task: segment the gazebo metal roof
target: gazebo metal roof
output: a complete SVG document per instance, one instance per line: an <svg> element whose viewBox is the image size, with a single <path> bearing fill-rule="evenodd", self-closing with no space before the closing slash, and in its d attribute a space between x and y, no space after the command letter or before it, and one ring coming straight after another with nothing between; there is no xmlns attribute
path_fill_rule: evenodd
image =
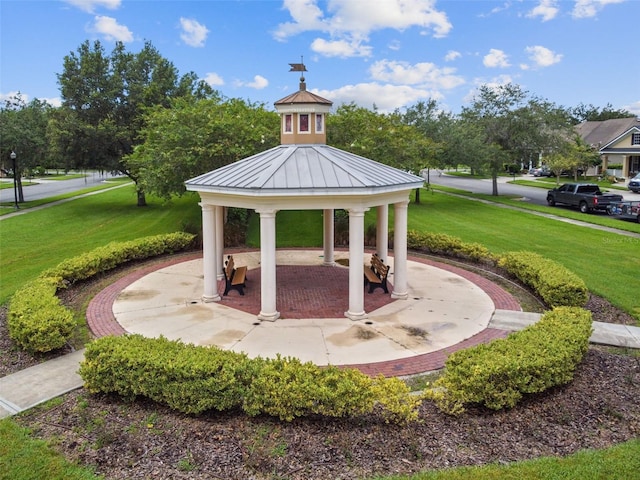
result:
<svg viewBox="0 0 640 480"><path fill-rule="evenodd" d="M187 190L212 193L226 193L251 195L285 196L328 195L332 194L349 195L362 195L409 190L423 186L424 179L420 177L358 155L323 144L310 144L308 145L281 145L191 179L186 182Z"/></svg>

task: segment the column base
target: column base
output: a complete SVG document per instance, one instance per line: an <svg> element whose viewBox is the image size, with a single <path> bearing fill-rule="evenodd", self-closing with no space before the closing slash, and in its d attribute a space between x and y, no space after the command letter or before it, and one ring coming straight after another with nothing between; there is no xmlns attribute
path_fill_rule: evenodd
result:
<svg viewBox="0 0 640 480"><path fill-rule="evenodd" d="M218 294L217 294L210 296L206 295L202 295L202 301L205 303L219 302L221 300L221 296Z"/></svg>
<svg viewBox="0 0 640 480"><path fill-rule="evenodd" d="M324 266L329 266L333 267L337 265L335 261L325 261L321 264Z"/></svg>
<svg viewBox="0 0 640 480"><path fill-rule="evenodd" d="M400 293L402 292L395 292L395 291L391 293L391 298L396 299L402 299L406 300L408 297L408 292Z"/></svg>
<svg viewBox="0 0 640 480"><path fill-rule="evenodd" d="M353 321L356 321L368 318L368 314L367 313L363 311L359 313L356 313L348 311L344 313L345 317L346 317Z"/></svg>
<svg viewBox="0 0 640 480"><path fill-rule="evenodd" d="M273 322L277 320L280 316L280 312L275 311L277 312L270 313L266 313L260 312L257 317L259 320L264 321L268 321Z"/></svg>

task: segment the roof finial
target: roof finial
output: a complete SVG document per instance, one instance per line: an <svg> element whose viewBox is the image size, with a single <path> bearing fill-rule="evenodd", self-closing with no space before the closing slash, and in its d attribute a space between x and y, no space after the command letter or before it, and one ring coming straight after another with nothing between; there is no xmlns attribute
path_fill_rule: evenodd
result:
<svg viewBox="0 0 640 480"><path fill-rule="evenodd" d="M307 70L303 62L303 58L301 55L301 63L290 63L290 72L303 72L307 71ZM306 90L306 86L305 79L303 73L301 73L300 80L300 90L302 91Z"/></svg>

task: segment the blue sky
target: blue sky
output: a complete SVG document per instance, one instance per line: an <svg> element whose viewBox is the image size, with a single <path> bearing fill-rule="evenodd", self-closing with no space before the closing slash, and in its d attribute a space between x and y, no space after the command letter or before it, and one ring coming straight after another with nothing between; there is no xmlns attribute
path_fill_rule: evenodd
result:
<svg viewBox="0 0 640 480"><path fill-rule="evenodd" d="M608 104L640 115L640 54L637 50L640 0L252 0L159 0L0 0L0 100L19 91L28 100L39 97L59 106L59 90L56 75L62 72L63 58L87 40L100 40L109 54L117 39L125 43L128 52L138 52L147 40L183 74L192 71L227 97L237 97L272 105L275 101L298 89L299 73L290 73L288 64L304 59L308 89L333 101L335 106L350 102L387 112L434 98L443 110L459 113L462 106L468 106L478 86L515 82L531 94L569 108L581 103L602 108Z"/></svg>

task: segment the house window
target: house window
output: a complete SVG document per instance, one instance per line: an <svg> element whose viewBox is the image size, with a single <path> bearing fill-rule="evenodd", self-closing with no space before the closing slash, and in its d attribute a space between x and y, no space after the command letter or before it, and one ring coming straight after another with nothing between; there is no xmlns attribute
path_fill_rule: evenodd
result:
<svg viewBox="0 0 640 480"><path fill-rule="evenodd" d="M633 133L631 139L631 145L640 145L640 133Z"/></svg>
<svg viewBox="0 0 640 480"><path fill-rule="evenodd" d="M324 129L323 119L323 115L321 114L316 114L315 132L318 133L323 133Z"/></svg>
<svg viewBox="0 0 640 480"><path fill-rule="evenodd" d="M292 124L292 114L288 114L284 115L284 132L287 133L292 133L293 129Z"/></svg>
<svg viewBox="0 0 640 480"><path fill-rule="evenodd" d="M309 132L309 115L307 114L300 114L299 117L299 132Z"/></svg>

